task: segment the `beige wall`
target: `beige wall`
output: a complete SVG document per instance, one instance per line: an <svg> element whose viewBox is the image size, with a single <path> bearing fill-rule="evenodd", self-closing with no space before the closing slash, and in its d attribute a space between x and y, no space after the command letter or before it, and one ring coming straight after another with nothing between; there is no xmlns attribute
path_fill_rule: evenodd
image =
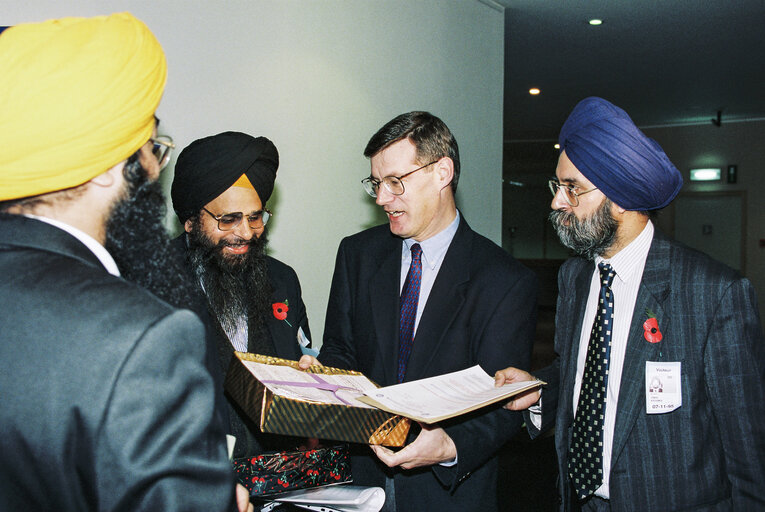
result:
<svg viewBox="0 0 765 512"><path fill-rule="evenodd" d="M270 235L272 254L293 266L300 276L315 342L320 342L336 248L341 238L381 221L377 209L358 182L370 172L362 151L369 137L393 116L412 110L430 110L450 125L460 145L463 170L457 201L472 227L499 243L501 235L501 166L504 14L489 1L395 0L246 0L218 2L113 0L36 0L32 2L14 2L12 8L3 10L2 25L66 16L86 16L128 10L146 22L166 50L169 66L168 88L158 112L165 130L182 148L196 138L231 129L271 137L282 155L275 193L268 205L276 212Z"/></svg>

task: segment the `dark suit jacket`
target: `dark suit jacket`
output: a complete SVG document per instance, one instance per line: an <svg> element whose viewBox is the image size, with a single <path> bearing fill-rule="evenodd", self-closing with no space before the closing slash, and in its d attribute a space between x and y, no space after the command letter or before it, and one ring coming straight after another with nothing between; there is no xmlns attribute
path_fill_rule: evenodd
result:
<svg viewBox="0 0 765 512"><path fill-rule="evenodd" d="M135 285L108 274L94 254L70 234L41 221L15 215L0 215L0 361L4 362L0 377L0 511L52 510L73 511L98 510L232 510L234 478L226 456L223 425L213 413L214 395L212 379L204 366L204 332L199 319L189 311L176 310Z"/></svg>
<svg viewBox="0 0 765 512"><path fill-rule="evenodd" d="M610 475L610 497L612 510L765 510L765 345L754 291L750 283L725 266L656 232L647 258L628 338L618 401ZM565 504L570 493L566 473L570 430L573 419L572 404L580 332L594 264L579 258L567 261L560 270L555 348L559 356L555 364L536 375L550 384L543 392L543 430L555 421L559 468ZM645 361L681 362L682 407L666 414L645 414ZM655 345L645 340L643 326L648 309L655 314L664 339Z"/></svg>
<svg viewBox="0 0 765 512"><path fill-rule="evenodd" d="M302 354L297 338L298 331L301 327L306 336L310 340L311 335L298 277L291 267L269 256L267 260L268 264L268 274L273 290L272 303L288 302L287 318L279 321L270 311L267 320L268 334L273 342L274 352L267 354L290 360L298 360ZM261 433L259 428L241 409L235 402L226 395L227 408L226 414L229 424L228 433L237 438L234 454L235 458L254 455L269 451L293 449L301 442L295 438ZM181 267L187 270L187 279L191 280L199 293L188 307L197 313L205 324L208 336L207 343L216 352L223 383L234 354L234 348L214 314L209 311L207 301L186 260L185 233L173 241L176 256L180 259ZM259 334L250 321L248 332L248 352L259 352L255 348L259 345L255 338Z"/></svg>
<svg viewBox="0 0 765 512"><path fill-rule="evenodd" d="M528 367L535 328L537 283L534 275L492 242L472 231L463 218L448 250L423 312L415 337L405 380L409 381L459 370L478 364L490 374L509 365ZM339 248L329 301L323 343L319 357L322 364L358 370L381 386L395 384L397 379L399 296L402 240L392 235L387 225L382 225L343 239ZM428 468L395 471L396 501L399 510L496 510L496 451L520 428L522 416L496 406L441 424L456 443L459 464L450 468L437 465ZM361 455L353 459L354 484L384 486L386 469L366 446L358 445Z"/></svg>

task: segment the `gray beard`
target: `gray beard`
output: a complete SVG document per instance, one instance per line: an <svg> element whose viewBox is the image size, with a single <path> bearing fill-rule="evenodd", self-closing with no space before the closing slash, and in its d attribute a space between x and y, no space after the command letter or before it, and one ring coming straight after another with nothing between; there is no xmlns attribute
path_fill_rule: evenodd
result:
<svg viewBox="0 0 765 512"><path fill-rule="evenodd" d="M615 243L618 227L618 223L611 213L612 202L606 198L594 213L583 220L579 220L573 213L556 210L550 213L549 218L553 225L562 244L577 254L590 260L594 260L597 255L601 256Z"/></svg>

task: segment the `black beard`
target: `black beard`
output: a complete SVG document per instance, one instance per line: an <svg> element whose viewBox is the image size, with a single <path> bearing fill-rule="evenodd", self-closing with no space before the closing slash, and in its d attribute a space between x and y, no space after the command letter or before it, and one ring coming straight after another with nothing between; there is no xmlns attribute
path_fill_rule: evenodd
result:
<svg viewBox="0 0 765 512"><path fill-rule="evenodd" d="M171 251L170 238L163 224L166 212L165 202L160 183L156 180L150 182L147 172L136 162L126 166L123 172L127 183L127 195L116 203L107 221L105 247L114 259L123 278L141 286L160 298L177 307L188 307L194 295L193 283L183 278L183 273Z"/></svg>
<svg viewBox="0 0 765 512"><path fill-rule="evenodd" d="M244 315L250 319L250 327L260 328L265 325L265 320L272 309L271 305L273 290L268 277L268 266L266 258L267 237L265 230L259 238L253 237L249 242L240 239L232 243L221 239L216 245L202 231L200 222L198 218L193 221L192 231L187 234L189 249L189 262L196 277L202 283L209 307L221 323L228 326L236 325L236 320ZM249 244L250 248L246 253L239 255L223 255L223 246Z"/></svg>
<svg viewBox="0 0 765 512"><path fill-rule="evenodd" d="M590 260L594 260L596 256L604 254L613 244L616 239L618 223L611 213L611 201L605 198L603 202L593 214L581 221L573 214L558 210L552 211L549 216L562 244L576 253Z"/></svg>

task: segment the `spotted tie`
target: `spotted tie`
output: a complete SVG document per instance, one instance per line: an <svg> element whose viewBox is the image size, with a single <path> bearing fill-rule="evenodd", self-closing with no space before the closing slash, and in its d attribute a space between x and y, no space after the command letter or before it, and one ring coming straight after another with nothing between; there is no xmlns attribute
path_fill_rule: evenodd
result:
<svg viewBox="0 0 765 512"><path fill-rule="evenodd" d="M610 265L601 262L599 266L601 285L598 306L590 337L578 403L572 431L568 460L568 471L575 491L581 500L594 493L603 481L603 429L605 416L606 396L613 321L613 296L611 285L616 274Z"/></svg>
<svg viewBox="0 0 765 512"><path fill-rule="evenodd" d="M411 264L403 286L400 302L399 347L398 372L397 378L399 383L403 381L413 342L414 327L417 311L419 297L422 272L421 256L422 250L419 244L414 244L411 248Z"/></svg>

